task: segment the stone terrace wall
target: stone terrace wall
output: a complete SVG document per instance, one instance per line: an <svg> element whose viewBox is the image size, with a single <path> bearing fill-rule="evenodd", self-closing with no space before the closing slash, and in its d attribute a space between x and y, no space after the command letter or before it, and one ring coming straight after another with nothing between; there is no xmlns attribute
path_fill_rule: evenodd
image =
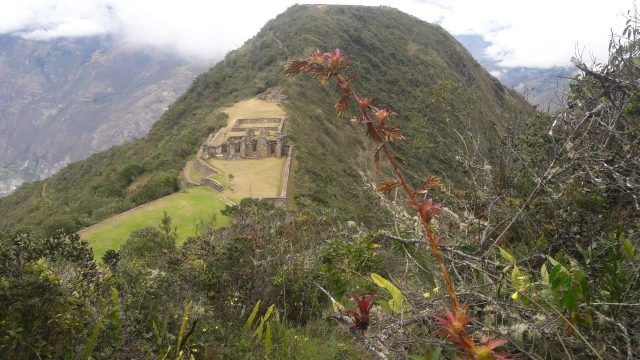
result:
<svg viewBox="0 0 640 360"><path fill-rule="evenodd" d="M256 124L271 123L278 122L278 127L273 129L281 134L283 129L284 123L287 118L252 118L250 119L238 119L234 125L234 128L240 128L239 124L240 125L251 124Z"/></svg>
<svg viewBox="0 0 640 360"><path fill-rule="evenodd" d="M231 129L231 132L245 132L251 129L253 129L257 135L258 134L259 134L261 130L268 131L276 132L280 132L280 127L235 127ZM231 140L231 137L227 138Z"/></svg>
<svg viewBox="0 0 640 360"><path fill-rule="evenodd" d="M203 160L199 158L197 158L195 162L195 169L200 173L203 178L216 174L217 174L221 173L217 169L208 164Z"/></svg>
<svg viewBox="0 0 640 360"><path fill-rule="evenodd" d="M293 154L293 145L290 145L289 150L289 152L286 160L285 163L282 174L282 179L280 197L287 198L289 176L290 174L290 170Z"/></svg>
<svg viewBox="0 0 640 360"><path fill-rule="evenodd" d="M280 123L278 127L278 133L282 133L285 121L288 119L286 118L282 118Z"/></svg>
<svg viewBox="0 0 640 360"><path fill-rule="evenodd" d="M287 96L283 94L282 88L278 86L274 87L272 87L268 89L262 93L257 95L256 98L260 100L265 100L265 101L281 103L287 100Z"/></svg>
<svg viewBox="0 0 640 360"><path fill-rule="evenodd" d="M195 165L195 169L201 174L202 178L201 183L196 183L187 179L183 173L183 180L187 186L198 186L203 185L208 187L214 190L222 193L225 189L224 185L213 179L209 177L220 173L220 171L214 167L210 165L200 158L196 158Z"/></svg>
<svg viewBox="0 0 640 360"><path fill-rule="evenodd" d="M274 123L279 123L283 121L283 118L252 118L248 119L237 119L235 125L252 124Z"/></svg>
<svg viewBox="0 0 640 360"><path fill-rule="evenodd" d="M219 192L223 192L225 189L224 185L223 185L214 179L206 177L208 178L203 178L202 181L203 185L204 185L213 189Z"/></svg>

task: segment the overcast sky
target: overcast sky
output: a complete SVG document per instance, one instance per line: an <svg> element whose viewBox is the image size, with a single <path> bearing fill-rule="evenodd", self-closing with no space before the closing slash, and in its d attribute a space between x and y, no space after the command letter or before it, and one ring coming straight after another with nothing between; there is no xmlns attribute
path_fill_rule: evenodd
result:
<svg viewBox="0 0 640 360"><path fill-rule="evenodd" d="M111 34L134 44L149 45L170 51L175 51L190 59L208 61L219 58L251 37L268 21L297 1L265 0L260 1L228 0L223 1L205 0L0 0L0 34L18 34L24 37L41 40L67 36L84 36ZM420 0L331 1L316 2L391 6L427 21L439 24L454 35L469 34L480 35L491 44L486 54L506 66L550 67L566 65L576 52L583 52L586 58L593 56L605 61L610 30L620 32L624 23L623 15L634 5L632 0Z"/></svg>

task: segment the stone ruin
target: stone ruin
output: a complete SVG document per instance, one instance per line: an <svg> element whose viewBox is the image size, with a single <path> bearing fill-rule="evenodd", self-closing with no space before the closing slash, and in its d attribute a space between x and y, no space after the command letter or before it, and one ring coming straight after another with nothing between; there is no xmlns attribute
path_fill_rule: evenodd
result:
<svg viewBox="0 0 640 360"><path fill-rule="evenodd" d="M277 86L276 87L272 87L261 93L256 96L257 99L272 102L281 103L286 102L287 98L287 96L283 94L283 90L281 87Z"/></svg>
<svg viewBox="0 0 640 360"><path fill-rule="evenodd" d="M285 118L254 118L250 119L238 119L231 130L226 134L226 138L221 141L216 141L216 136L202 145L202 158L205 159L213 158L226 160L249 159L259 159L269 157L275 157L280 158L289 154L290 148L287 136L283 134L282 129L284 125Z"/></svg>

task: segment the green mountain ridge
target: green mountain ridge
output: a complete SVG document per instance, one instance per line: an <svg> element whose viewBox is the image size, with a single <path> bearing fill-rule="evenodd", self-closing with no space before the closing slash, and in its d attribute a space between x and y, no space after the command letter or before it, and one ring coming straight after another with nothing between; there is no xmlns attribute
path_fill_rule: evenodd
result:
<svg viewBox="0 0 640 360"><path fill-rule="evenodd" d="M516 91L509 90L488 74L455 39L441 28L387 7L296 5L266 24L259 33L208 71L198 76L191 87L165 113L145 137L94 155L83 161L71 164L49 179L23 185L10 196L0 199L0 225L4 230L30 225L48 234L59 228L73 231L177 190L177 174L209 133L224 125L224 118L216 115L216 109L256 95L273 86L281 86L288 97L286 107L290 120L289 135L296 148L296 165L294 169L295 197L304 197L355 220L368 221L376 217L373 196L361 190L363 182L358 169L372 168L363 159L368 146L348 118L336 118L333 108L336 98L332 89L303 78L284 78L283 66L287 59L304 56L315 49L340 49L352 58L359 91L364 96L372 96L377 106L391 108L401 114L396 120L408 140L399 145L399 153L408 159L413 179L432 174L440 175L457 184L463 184L464 174L455 164L451 145L459 142L455 131L472 131L482 138L487 150L499 140L497 133L512 127L534 111ZM149 180L131 194L126 191L132 182L141 178Z"/></svg>

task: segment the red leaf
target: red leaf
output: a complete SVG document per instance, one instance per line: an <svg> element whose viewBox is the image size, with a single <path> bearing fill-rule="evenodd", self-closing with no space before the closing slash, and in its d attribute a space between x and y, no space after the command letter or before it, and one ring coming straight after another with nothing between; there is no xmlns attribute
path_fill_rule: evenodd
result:
<svg viewBox="0 0 640 360"><path fill-rule="evenodd" d="M405 138L400 132L399 128L397 126L393 126L395 127L385 128L384 131L386 140L389 141L405 140Z"/></svg>
<svg viewBox="0 0 640 360"><path fill-rule="evenodd" d="M364 110L368 109L372 101L372 99L370 98L362 98L358 100L358 106L363 110Z"/></svg>
<svg viewBox="0 0 640 360"><path fill-rule="evenodd" d="M353 321L352 325L349 327L352 329L357 329L361 331L367 330L370 320L370 310L373 304L373 295L367 295L361 298L355 295L351 294L351 298L355 301L358 307L357 311L353 309L346 309L345 313L351 317Z"/></svg>
<svg viewBox="0 0 640 360"><path fill-rule="evenodd" d="M348 102L349 98L347 97L343 97L336 103L335 108L336 112L338 116L342 116L347 109L348 107Z"/></svg>
<svg viewBox="0 0 640 360"><path fill-rule="evenodd" d="M367 123L367 135L377 142L383 142L383 141L378 132L374 124L372 123Z"/></svg>
<svg viewBox="0 0 640 360"><path fill-rule="evenodd" d="M437 187L441 186L441 181L439 177L435 176L428 176L423 183L418 189L417 193L422 194L427 193L429 189L430 190Z"/></svg>
<svg viewBox="0 0 640 360"><path fill-rule="evenodd" d="M381 182L378 187L377 191L383 193L398 187L402 186L402 182L398 181L394 181L396 182Z"/></svg>

